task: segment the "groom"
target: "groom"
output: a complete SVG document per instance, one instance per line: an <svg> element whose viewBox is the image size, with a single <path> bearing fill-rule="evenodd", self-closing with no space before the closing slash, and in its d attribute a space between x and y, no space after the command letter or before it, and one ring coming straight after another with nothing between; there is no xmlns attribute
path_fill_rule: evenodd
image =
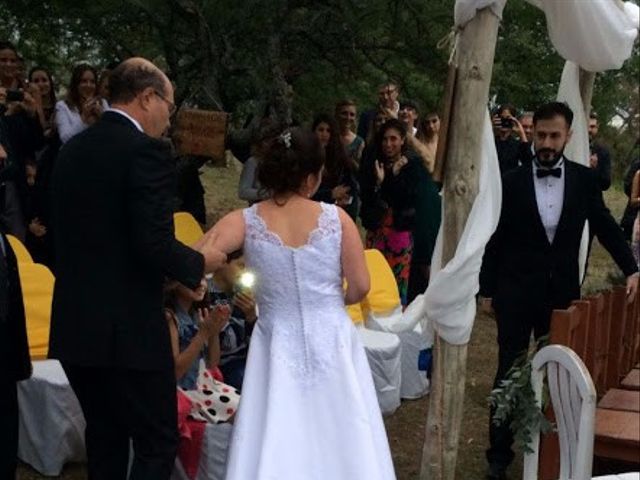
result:
<svg viewBox="0 0 640 480"><path fill-rule="evenodd" d="M110 107L97 123L69 141L60 152L53 175L53 211L57 273L53 302L49 357L59 359L82 408L87 424L85 433L90 480L123 480L127 478L130 443L132 439L134 456L129 479L135 480L168 480L173 467L178 439L175 373L168 329L163 314L163 285L166 276L194 289L205 275L226 261L226 255L212 248L212 238L192 249L175 240L172 216L172 189L175 171L168 143L159 139L167 129L174 110L172 86L167 77L153 64L141 58L132 58L119 65L110 75Z"/></svg>
<svg viewBox="0 0 640 480"><path fill-rule="evenodd" d="M566 308L572 301L580 297L580 287L578 255L585 221L589 220L589 226L626 276L628 298L633 299L637 293L638 279L636 263L619 227L604 204L600 188L590 170L564 157L563 152L571 137L572 110L563 103L554 102L542 106L535 112L533 141L535 152L534 160L506 174L503 178L503 192L502 209L498 226L486 249L480 276L480 296L491 299L497 322L499 353L498 368L493 388L498 386L520 354L528 348L532 331L536 339L548 334L552 310ZM490 447L487 452L489 467L488 479L506 479L505 472L514 455L511 449L513 436L507 425L497 426L490 422Z"/></svg>

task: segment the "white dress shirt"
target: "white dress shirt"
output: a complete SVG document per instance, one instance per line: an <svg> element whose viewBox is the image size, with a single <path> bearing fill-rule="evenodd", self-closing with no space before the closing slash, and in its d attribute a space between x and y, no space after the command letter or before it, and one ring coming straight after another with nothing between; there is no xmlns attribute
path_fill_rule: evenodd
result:
<svg viewBox="0 0 640 480"><path fill-rule="evenodd" d="M135 119L125 112L119 109L110 107L105 110L105 111L114 112L119 114L123 116L133 123L134 125L139 131L144 133L144 131L140 123Z"/></svg>
<svg viewBox="0 0 640 480"><path fill-rule="evenodd" d="M534 188L539 215L546 233L549 243L552 244L556 233L563 207L565 183L565 170L564 159L553 168L560 168L562 173L560 177L549 175L539 179L536 173L540 168L534 162L533 175Z"/></svg>

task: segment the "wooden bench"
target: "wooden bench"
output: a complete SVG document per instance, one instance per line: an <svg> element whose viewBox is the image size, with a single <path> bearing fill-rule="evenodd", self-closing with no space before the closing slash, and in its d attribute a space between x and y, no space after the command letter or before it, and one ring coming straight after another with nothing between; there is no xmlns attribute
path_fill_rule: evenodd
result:
<svg viewBox="0 0 640 480"><path fill-rule="evenodd" d="M610 389L602 398L598 404L598 408L613 410L618 410L634 412L640 412L640 391L635 391L619 389Z"/></svg>
<svg viewBox="0 0 640 480"><path fill-rule="evenodd" d="M594 454L601 457L640 464L640 371L637 367L640 356L640 298L629 304L626 300L626 288L615 287L610 291L574 302L568 309L553 311L550 329L550 342L565 345L573 349L582 359L592 375L600 400L596 413ZM553 433L541 437L541 449L540 480L557 480L559 472L559 452L557 435ZM548 411L547 417L552 418Z"/></svg>

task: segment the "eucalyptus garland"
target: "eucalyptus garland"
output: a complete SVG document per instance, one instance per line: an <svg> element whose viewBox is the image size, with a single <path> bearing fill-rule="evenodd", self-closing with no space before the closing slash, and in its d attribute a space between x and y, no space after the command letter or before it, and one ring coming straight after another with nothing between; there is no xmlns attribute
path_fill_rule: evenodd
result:
<svg viewBox="0 0 640 480"><path fill-rule="evenodd" d="M548 433L554 430L554 426L543 414L548 401L546 382L544 382L542 408L537 405L531 383L531 361L537 350L548 343L548 337L542 337L539 342L536 349L524 352L514 363L504 379L500 382L499 386L492 391L489 398L490 405L495 409L492 419L493 423L498 426L508 423L514 437L514 443L517 448L526 453L532 453L530 446L531 440L541 433Z"/></svg>

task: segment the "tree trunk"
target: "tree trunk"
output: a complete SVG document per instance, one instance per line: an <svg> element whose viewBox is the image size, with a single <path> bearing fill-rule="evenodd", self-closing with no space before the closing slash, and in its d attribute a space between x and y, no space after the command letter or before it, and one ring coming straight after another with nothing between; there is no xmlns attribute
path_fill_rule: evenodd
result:
<svg viewBox="0 0 640 480"><path fill-rule="evenodd" d="M499 19L487 8L478 12L475 18L466 25L460 34L457 49L458 76L455 97L452 110L444 185L443 250L443 265L453 257L478 191L480 164L479 155L487 111L487 104L496 44ZM460 427L463 414L467 345L452 345L437 336L434 347L433 385L430 400L420 480L454 480L455 474Z"/></svg>

